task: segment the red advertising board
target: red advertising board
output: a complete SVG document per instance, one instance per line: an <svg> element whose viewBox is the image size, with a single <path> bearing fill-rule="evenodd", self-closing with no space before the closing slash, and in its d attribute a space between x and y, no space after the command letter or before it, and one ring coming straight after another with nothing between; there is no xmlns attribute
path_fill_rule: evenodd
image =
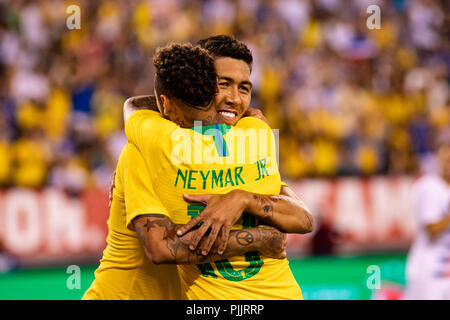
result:
<svg viewBox="0 0 450 320"><path fill-rule="evenodd" d="M308 206L315 217L315 231L307 235L288 235L288 251L289 255L309 254L313 242L324 225L328 224L332 231L338 235L333 238L334 253L361 252L376 250L407 249L414 233L414 224L411 203L411 189L414 177L376 177L371 179L351 178L343 178L331 180L314 179L288 183ZM100 256L106 244L108 209L108 196L105 190L86 190L80 198L70 197L60 190L49 188L41 191L22 189L9 189L0 193L0 237L5 248L28 262L56 261L79 258L96 259Z"/></svg>
<svg viewBox="0 0 450 320"><path fill-rule="evenodd" d="M416 178L408 176L401 176L397 177L349 178L342 178L330 180L323 179L305 180L288 184L301 197L315 217L315 229L313 233L306 235L288 235L288 252L292 255L310 253L314 240L323 225L327 225L327 229L331 236L334 247L334 253L361 253L373 251L399 250L404 251L408 249L415 232L415 227L412 206L412 186Z"/></svg>
<svg viewBox="0 0 450 320"><path fill-rule="evenodd" d="M106 244L107 226L106 222L109 214L107 193L102 190L87 190L79 197L70 197L60 190L50 188L38 191L24 189L8 189L0 194L0 234L2 242L6 250L20 257L24 263L43 263L50 261L81 259L91 260L100 255Z"/></svg>

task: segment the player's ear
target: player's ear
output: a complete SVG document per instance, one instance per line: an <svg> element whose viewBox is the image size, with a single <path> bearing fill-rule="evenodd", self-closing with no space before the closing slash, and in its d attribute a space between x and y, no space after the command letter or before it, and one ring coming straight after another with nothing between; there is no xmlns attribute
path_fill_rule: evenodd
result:
<svg viewBox="0 0 450 320"><path fill-rule="evenodd" d="M162 104L162 112L163 116L168 117L170 113L171 109L171 100L165 95L164 94L160 95L160 96Z"/></svg>

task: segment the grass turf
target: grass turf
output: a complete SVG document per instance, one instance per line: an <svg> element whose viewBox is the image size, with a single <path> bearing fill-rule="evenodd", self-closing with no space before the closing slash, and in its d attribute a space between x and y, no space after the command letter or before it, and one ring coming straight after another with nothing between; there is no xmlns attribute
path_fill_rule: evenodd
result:
<svg viewBox="0 0 450 320"><path fill-rule="evenodd" d="M347 257L310 257L299 259L290 259L290 266L295 278L300 285L305 299L315 300L319 299L362 300L370 299L376 289L370 289L373 272L371 266L378 267L382 287L388 284L394 284L400 287L404 286L405 282L404 272L406 255L402 254L390 254L388 255L374 255ZM67 273L67 268L29 269L23 269L0 275L0 300L79 300L90 285L94 278L94 272L97 266L89 266L80 266L81 275L80 288L69 289L67 283L73 273Z"/></svg>

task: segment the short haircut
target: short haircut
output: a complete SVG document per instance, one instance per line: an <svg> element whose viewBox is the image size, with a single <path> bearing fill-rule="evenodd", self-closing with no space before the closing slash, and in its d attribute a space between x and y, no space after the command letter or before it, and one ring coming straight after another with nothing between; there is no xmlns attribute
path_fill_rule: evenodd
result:
<svg viewBox="0 0 450 320"><path fill-rule="evenodd" d="M253 56L247 45L231 36L227 35L218 35L203 39L198 41L197 44L208 51L213 57L228 57L232 58L246 62L249 67L250 71L252 70Z"/></svg>
<svg viewBox="0 0 450 320"><path fill-rule="evenodd" d="M156 69L156 75L155 88L158 100L160 94L164 94L179 101L187 106L197 108L204 108L209 107L215 96L217 85L217 79L213 60L206 50L188 43L184 44L177 44L173 43L163 47L158 48L153 58L153 63Z"/></svg>

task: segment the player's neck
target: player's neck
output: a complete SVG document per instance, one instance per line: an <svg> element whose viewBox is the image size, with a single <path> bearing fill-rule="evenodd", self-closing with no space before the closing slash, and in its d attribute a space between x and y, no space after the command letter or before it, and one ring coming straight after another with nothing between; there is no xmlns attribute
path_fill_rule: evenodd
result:
<svg viewBox="0 0 450 320"><path fill-rule="evenodd" d="M199 113L194 112L190 112L181 108L175 107L171 111L167 118L178 125L183 128L191 128L200 122L202 126L205 126L219 124L221 123L221 119L219 115L215 110L211 110L211 112L203 113L200 117Z"/></svg>

